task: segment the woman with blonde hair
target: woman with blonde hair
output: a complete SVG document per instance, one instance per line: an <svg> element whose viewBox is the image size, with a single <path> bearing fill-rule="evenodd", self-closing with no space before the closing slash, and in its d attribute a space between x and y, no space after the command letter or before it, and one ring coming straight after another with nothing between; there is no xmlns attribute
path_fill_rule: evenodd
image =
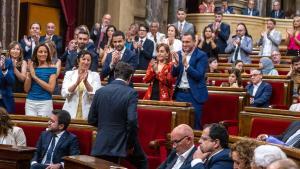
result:
<svg viewBox="0 0 300 169"><path fill-rule="evenodd" d="M22 128L15 126L14 125L6 110L2 107L0 107L0 144L5 144L19 146L26 146L26 138L23 130L22 129Z"/></svg>

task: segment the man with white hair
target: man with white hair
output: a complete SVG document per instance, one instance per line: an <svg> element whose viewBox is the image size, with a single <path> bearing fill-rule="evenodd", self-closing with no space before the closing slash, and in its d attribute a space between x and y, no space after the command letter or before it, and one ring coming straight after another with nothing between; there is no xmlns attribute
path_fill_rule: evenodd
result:
<svg viewBox="0 0 300 169"><path fill-rule="evenodd" d="M251 167L253 169L266 169L268 165L269 165L273 162L279 160L288 158L287 157L286 155L279 147L271 145L260 145L262 146L258 146L254 151L253 162L252 160Z"/></svg>
<svg viewBox="0 0 300 169"><path fill-rule="evenodd" d="M299 169L298 165L292 160L290 159L280 159L282 160L278 160L270 164L267 168L268 169Z"/></svg>

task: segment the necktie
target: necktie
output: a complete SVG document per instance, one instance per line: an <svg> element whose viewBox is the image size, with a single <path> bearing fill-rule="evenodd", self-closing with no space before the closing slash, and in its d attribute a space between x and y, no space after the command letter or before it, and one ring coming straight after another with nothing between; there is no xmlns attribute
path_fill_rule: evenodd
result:
<svg viewBox="0 0 300 169"><path fill-rule="evenodd" d="M157 43L157 39L156 35L154 35L154 39L155 43Z"/></svg>
<svg viewBox="0 0 300 169"><path fill-rule="evenodd" d="M50 164L52 161L52 155L54 150L56 139L55 138L57 137L56 134L53 134L50 147L48 150L47 154L46 155L46 159L45 164Z"/></svg>
<svg viewBox="0 0 300 169"><path fill-rule="evenodd" d="M182 32L182 28L183 24L181 23L180 22L179 32L181 33Z"/></svg>
<svg viewBox="0 0 300 169"><path fill-rule="evenodd" d="M140 40L140 43L142 47L143 45L143 40Z"/></svg>
<svg viewBox="0 0 300 169"><path fill-rule="evenodd" d="M278 11L276 11L276 18L278 18Z"/></svg>
<svg viewBox="0 0 300 169"><path fill-rule="evenodd" d="M292 146L297 142L300 140L300 134L299 134L292 139L285 143L289 146Z"/></svg>
<svg viewBox="0 0 300 169"><path fill-rule="evenodd" d="M238 56L240 48L241 47L237 46L235 52L234 56L234 60L235 62L238 58Z"/></svg>

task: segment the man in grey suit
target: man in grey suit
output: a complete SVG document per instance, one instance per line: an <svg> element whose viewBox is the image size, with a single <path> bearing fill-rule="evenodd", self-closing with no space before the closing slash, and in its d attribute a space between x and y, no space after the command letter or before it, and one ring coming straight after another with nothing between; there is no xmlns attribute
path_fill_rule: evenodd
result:
<svg viewBox="0 0 300 169"><path fill-rule="evenodd" d="M259 46L261 46L261 49L259 55L264 56L271 56L272 52L275 51L279 51L279 46L281 42L282 38L281 32L275 30L276 22L274 19L269 19L267 22L267 29L266 31L261 33L261 37L258 43Z"/></svg>
<svg viewBox="0 0 300 169"><path fill-rule="evenodd" d="M177 19L178 21L172 24L178 29L179 33L180 31L180 36L181 38L183 34L188 33L194 34L194 26L193 24L188 22L184 19L186 19L186 12L183 8L179 8L177 11Z"/></svg>
<svg viewBox="0 0 300 169"><path fill-rule="evenodd" d="M229 53L231 54L228 60L231 63L235 62L237 60L241 60L246 64L250 64L251 62L251 58L250 60L249 54L252 53L252 49L253 45L252 42L252 38L248 33L246 26L244 23L239 23L237 26L236 33L228 43L227 47L225 49L225 53Z"/></svg>
<svg viewBox="0 0 300 169"><path fill-rule="evenodd" d="M137 111L138 93L132 88L128 86L134 71L133 67L129 64L124 62L118 62L115 68L115 80L106 86L96 91L90 110L88 118L88 123L98 128L96 139L94 146L91 153L94 156L117 163L120 163L120 159L127 157L127 160L131 162L137 169L147 169L148 166L146 157L138 141L138 126Z"/></svg>

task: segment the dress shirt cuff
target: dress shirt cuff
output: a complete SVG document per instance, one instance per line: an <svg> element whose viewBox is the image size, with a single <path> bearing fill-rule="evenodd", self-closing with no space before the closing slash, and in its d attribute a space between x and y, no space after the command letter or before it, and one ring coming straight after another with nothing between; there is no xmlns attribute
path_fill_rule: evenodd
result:
<svg viewBox="0 0 300 169"><path fill-rule="evenodd" d="M31 164L31 166L37 163L37 161L32 161Z"/></svg>
<svg viewBox="0 0 300 169"><path fill-rule="evenodd" d="M30 49L30 47L26 46L25 45L25 50L27 53Z"/></svg>
<svg viewBox="0 0 300 169"><path fill-rule="evenodd" d="M205 164L204 163L202 159L193 159L191 163L191 167L193 167L199 163Z"/></svg>
<svg viewBox="0 0 300 169"><path fill-rule="evenodd" d="M110 67L111 70L113 70L115 66L114 64L110 63L109 67Z"/></svg>
<svg viewBox="0 0 300 169"><path fill-rule="evenodd" d="M59 163L63 166L61 167L64 168L64 162Z"/></svg>
<svg viewBox="0 0 300 169"><path fill-rule="evenodd" d="M8 72L8 69L4 70L6 71L2 71L2 73L5 77Z"/></svg>

